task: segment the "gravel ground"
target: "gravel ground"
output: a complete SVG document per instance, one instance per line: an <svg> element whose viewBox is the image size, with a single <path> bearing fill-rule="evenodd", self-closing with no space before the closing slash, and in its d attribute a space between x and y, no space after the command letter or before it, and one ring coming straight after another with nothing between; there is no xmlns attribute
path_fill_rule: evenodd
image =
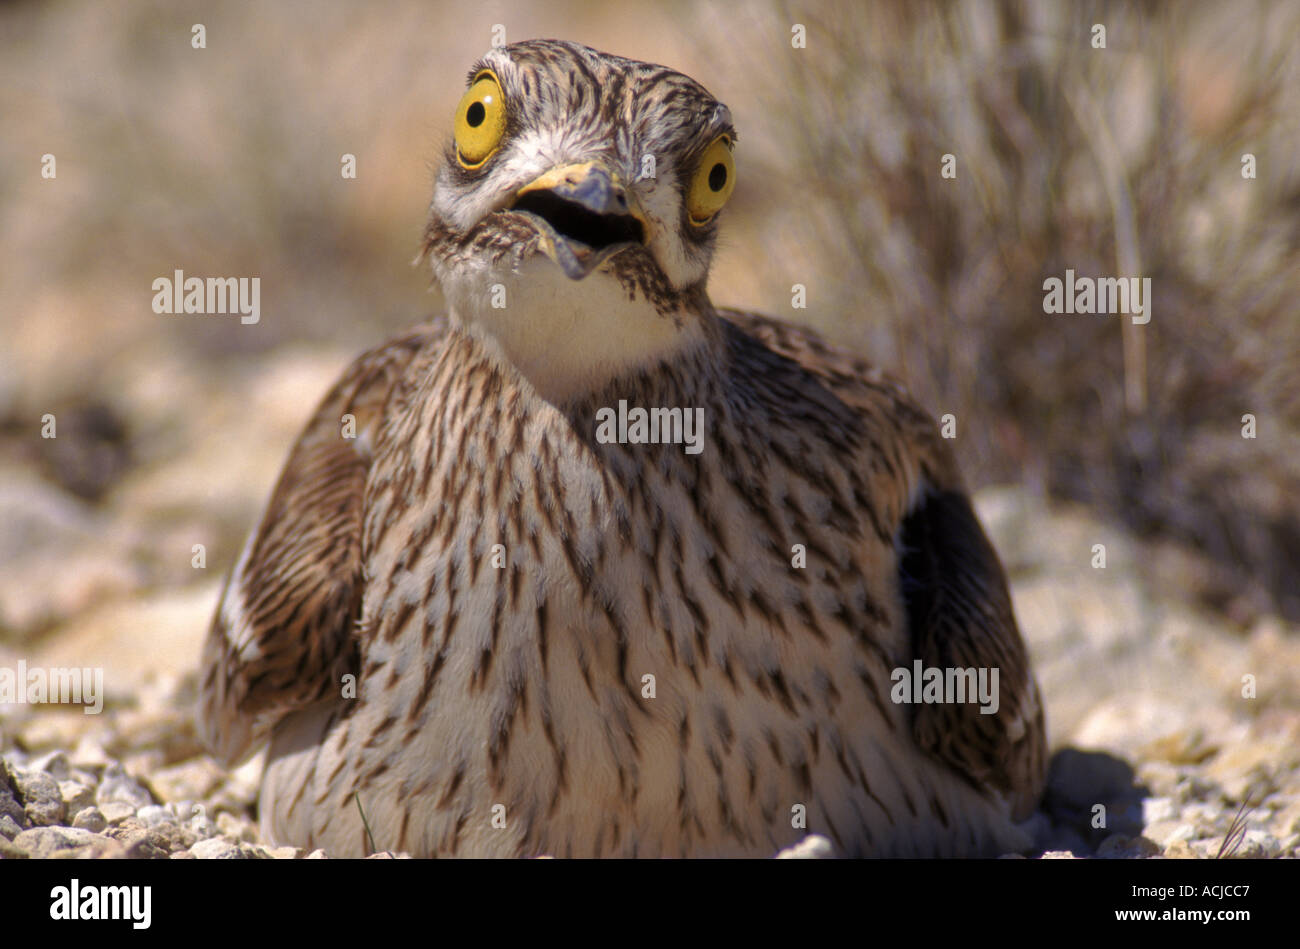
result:
<svg viewBox="0 0 1300 949"><path fill-rule="evenodd" d="M1041 857L1300 857L1300 644L1294 631L1271 619L1243 632L1159 594L1165 575L1194 569L1185 552L1151 551L1076 511L1045 508L1019 490L983 492L979 507L1012 577L1015 602L1047 701L1053 756L1048 792L1031 825ZM101 715L85 715L80 708L34 705L0 706L0 857L291 859L328 856L260 840L252 812L261 765L259 757L232 773L218 766L197 743L192 717L197 646L216 598L211 584L196 591L147 596L76 624L36 649L28 664L108 664L111 682ZM831 856L827 841L814 836L782 856ZM1092 545L1107 544L1107 569L1089 567ZM1242 678L1249 675L1257 682L1253 699L1242 696Z"/></svg>

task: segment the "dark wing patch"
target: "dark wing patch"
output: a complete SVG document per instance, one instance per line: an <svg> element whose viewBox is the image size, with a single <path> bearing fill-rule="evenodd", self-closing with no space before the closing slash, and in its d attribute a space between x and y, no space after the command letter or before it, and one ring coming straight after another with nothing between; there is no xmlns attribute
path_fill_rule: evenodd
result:
<svg viewBox="0 0 1300 949"><path fill-rule="evenodd" d="M965 494L955 491L935 490L924 493L902 523L899 541L899 580L907 613L914 658L920 658L924 668L998 669L997 712L984 715L979 702L913 705L913 736L919 745L953 766L975 784L995 787L1007 793L1018 819L1028 815L1038 801L1044 778L1046 754L1042 706L1015 619L1002 567Z"/></svg>

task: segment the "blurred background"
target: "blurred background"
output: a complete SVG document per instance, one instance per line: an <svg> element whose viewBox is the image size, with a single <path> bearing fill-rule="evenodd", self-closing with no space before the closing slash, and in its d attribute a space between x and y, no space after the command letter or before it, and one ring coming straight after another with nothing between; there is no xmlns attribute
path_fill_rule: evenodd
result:
<svg viewBox="0 0 1300 949"><path fill-rule="evenodd" d="M1047 694L1053 742L1103 746L1137 759L1212 765L1264 715L1287 723L1262 760L1286 773L1300 766L1277 751L1300 737L1300 3L844 2L417 2L221 4L134 1L109 4L12 2L0 7L0 660L105 666L112 707L137 711L152 687L170 712L103 740L145 770L199 754L186 721L199 645L222 582L309 410L352 355L442 307L428 272L412 266L437 164L468 69L495 38L559 37L682 70L730 105L739 130L738 175L710 285L713 300L808 324L902 377L931 412L958 418L957 450L1013 581L1018 612ZM261 319L154 314L152 281L179 269L189 276L260 276ZM1044 278L1078 275L1151 277L1152 320L1043 314ZM88 728L81 715L27 707L0 711L0 747L71 747ZM1245 708L1237 696L1242 673L1260 674L1259 699ZM339 176L343 154L356 155L356 180ZM794 283L807 287L807 309L790 308ZM57 439L39 437L44 414L56 415ZM1108 545L1107 569L1092 567L1095 543ZM193 24L206 27L206 49L191 47ZM44 154L56 156L57 178L41 177ZM1257 438L1242 438L1244 414L1256 417ZM955 156L956 178L940 176L943 155ZM1254 155L1256 178L1242 178L1244 154ZM805 27L806 48L791 46L794 26Z"/></svg>

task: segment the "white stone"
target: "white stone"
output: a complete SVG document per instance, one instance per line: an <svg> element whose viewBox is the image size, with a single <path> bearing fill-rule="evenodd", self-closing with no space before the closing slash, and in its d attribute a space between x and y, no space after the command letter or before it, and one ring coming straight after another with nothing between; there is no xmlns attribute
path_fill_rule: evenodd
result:
<svg viewBox="0 0 1300 949"><path fill-rule="evenodd" d="M81 809L75 816L72 823L72 827L88 830L94 833L101 833L107 828L108 823L103 814L98 808L92 805Z"/></svg>
<svg viewBox="0 0 1300 949"><path fill-rule="evenodd" d="M197 859L242 859L243 855L239 844L224 837L214 837L196 842L190 851Z"/></svg>
<svg viewBox="0 0 1300 949"><path fill-rule="evenodd" d="M70 780L61 780L59 784L59 790L66 807L66 813L73 816L84 809L93 805L95 794L93 788L82 783Z"/></svg>
<svg viewBox="0 0 1300 949"><path fill-rule="evenodd" d="M775 856L779 859L832 859L834 855L833 845L830 840L823 836L814 834L806 837L796 845L783 850Z"/></svg>
<svg viewBox="0 0 1300 949"><path fill-rule="evenodd" d="M1147 825L1162 821L1173 820L1177 815L1177 810L1173 800L1167 797L1153 797L1142 800L1143 825Z"/></svg>
<svg viewBox="0 0 1300 949"><path fill-rule="evenodd" d="M169 822L175 822L175 817L165 807L158 805L149 805L139 809L134 816L146 827L150 827Z"/></svg>

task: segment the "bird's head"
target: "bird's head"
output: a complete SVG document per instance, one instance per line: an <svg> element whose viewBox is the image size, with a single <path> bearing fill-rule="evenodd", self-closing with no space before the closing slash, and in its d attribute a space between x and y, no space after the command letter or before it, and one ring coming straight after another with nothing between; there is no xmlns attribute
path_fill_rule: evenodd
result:
<svg viewBox="0 0 1300 949"><path fill-rule="evenodd" d="M699 336L701 315L709 308L705 288L721 210L736 183L732 151L736 140L729 110L692 79L669 69L613 56L565 41L533 40L493 49L470 70L465 92L453 116L454 132L438 175L424 247L458 324L493 337L508 358L548 396L563 398L661 358Z"/></svg>

